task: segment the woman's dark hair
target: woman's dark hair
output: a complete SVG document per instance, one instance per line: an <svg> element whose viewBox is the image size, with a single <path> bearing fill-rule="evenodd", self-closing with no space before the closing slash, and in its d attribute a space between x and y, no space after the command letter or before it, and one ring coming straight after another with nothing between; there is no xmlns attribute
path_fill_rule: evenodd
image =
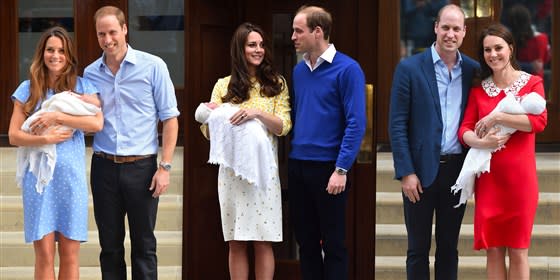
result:
<svg viewBox="0 0 560 280"><path fill-rule="evenodd" d="M534 36L534 32L532 28L531 19L531 14L529 10L525 6L520 4L516 4L510 8L508 15L507 22L515 39L516 44L519 48L523 48L526 46L526 42Z"/></svg>
<svg viewBox="0 0 560 280"><path fill-rule="evenodd" d="M231 76L226 95L222 97L222 101L237 104L241 103L249 99L249 92L253 85L245 56L245 46L249 33L256 32L263 38L263 43L265 51L263 61L256 69L255 78L261 87L260 92L261 96L272 97L278 95L284 88L285 84L280 75L273 67L271 51L264 33L260 27L250 23L242 23L236 30L232 38L230 47L231 63Z"/></svg>
<svg viewBox="0 0 560 280"><path fill-rule="evenodd" d="M516 51L516 45L512 34L507 27L501 24L493 24L483 30L480 35L478 44L479 48L478 52L478 56L480 64L480 70L479 77L481 81L492 75L492 69L488 65L485 60L484 55L484 48L483 44L484 40L487 36L496 36L502 38L508 45L512 51L510 58L510 63L514 69L519 70L521 69L515 57Z"/></svg>

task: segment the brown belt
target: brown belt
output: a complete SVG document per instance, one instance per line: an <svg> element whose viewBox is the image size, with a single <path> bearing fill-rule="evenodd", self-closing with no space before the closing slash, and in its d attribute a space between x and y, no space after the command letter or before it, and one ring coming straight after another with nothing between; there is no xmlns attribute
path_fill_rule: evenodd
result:
<svg viewBox="0 0 560 280"><path fill-rule="evenodd" d="M99 157L113 161L115 163L129 163L137 161L143 159L151 158L156 156L155 154L145 155L139 155L123 156L108 154L103 152L97 151L93 153Z"/></svg>

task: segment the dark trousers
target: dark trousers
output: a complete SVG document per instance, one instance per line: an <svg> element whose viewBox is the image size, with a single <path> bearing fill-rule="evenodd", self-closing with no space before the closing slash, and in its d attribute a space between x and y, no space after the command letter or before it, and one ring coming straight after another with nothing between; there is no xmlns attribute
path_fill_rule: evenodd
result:
<svg viewBox="0 0 560 280"><path fill-rule="evenodd" d="M459 201L460 193L453 195L450 188L454 185L462 166L462 156L457 156L440 163L438 175L433 184L427 188L423 189L419 202L413 203L403 194L404 212L405 222L408 234L408 245L406 265L407 269L407 280L417 279L430 280L429 261L429 253L431 245L433 216L436 215L435 228L436 251L435 256L435 280L450 280L457 279L458 265L458 252L457 248L459 233L465 209L465 204L458 208L453 208Z"/></svg>
<svg viewBox="0 0 560 280"><path fill-rule="evenodd" d="M301 271L304 280L334 279L343 280L348 278L348 258L345 243L345 210L349 183L345 191L337 195L328 194L326 190L329 179L335 168L335 162L325 162L303 161L290 159L288 167L288 182L291 219L295 230L295 235L299 247Z"/></svg>
<svg viewBox="0 0 560 280"><path fill-rule="evenodd" d="M132 279L157 279L156 239L154 233L159 198L152 198L152 193L149 189L152 178L157 168L156 156L129 163L115 163L110 160L99 157L94 154L92 158L91 171L91 185L93 198L95 219L97 224L101 249L100 262L103 279L112 280L127 280L124 243L125 233L125 214L128 219L129 232L131 245Z"/></svg>

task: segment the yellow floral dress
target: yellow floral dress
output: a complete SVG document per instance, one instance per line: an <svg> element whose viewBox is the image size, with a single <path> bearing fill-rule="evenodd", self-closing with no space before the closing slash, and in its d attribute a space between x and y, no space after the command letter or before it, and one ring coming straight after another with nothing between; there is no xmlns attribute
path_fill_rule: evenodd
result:
<svg viewBox="0 0 560 280"><path fill-rule="evenodd" d="M272 174L276 174L272 185L260 188L235 175L231 169L220 166L218 177L218 191L221 214L222 228L225 241L233 240L242 241L267 241L278 242L282 241L282 220L281 197L281 187L278 172L278 164L274 165L269 168L274 168ZM260 95L260 85L255 83L249 94L250 98L246 101L237 105L241 108L253 108L275 115L282 120L283 128L280 136L286 135L291 129L291 122L288 90L286 85L279 95L272 97L264 97ZM225 96L230 79L229 76L218 80L213 89L210 103L222 104L221 96ZM277 155L277 136L267 131L276 155Z"/></svg>

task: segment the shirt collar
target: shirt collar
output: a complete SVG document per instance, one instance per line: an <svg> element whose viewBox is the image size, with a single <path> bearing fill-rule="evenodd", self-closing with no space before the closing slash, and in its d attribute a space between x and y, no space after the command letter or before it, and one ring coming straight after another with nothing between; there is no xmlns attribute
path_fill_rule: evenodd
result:
<svg viewBox="0 0 560 280"><path fill-rule="evenodd" d="M127 46L127 52L124 57L123 62L128 62L132 64L136 64L137 63L137 59L136 52L128 43ZM105 53L103 53L102 56L102 61L101 59L100 67L107 67L106 63L105 62Z"/></svg>
<svg viewBox="0 0 560 280"><path fill-rule="evenodd" d="M436 43L432 44L431 49L432 59L434 64L438 63L438 61L441 61L443 64L443 61L437 52L435 48L435 44ZM458 58L455 65L461 65L463 61L462 57L459 51L457 51L457 56Z"/></svg>
<svg viewBox="0 0 560 280"><path fill-rule="evenodd" d="M319 59L326 61L330 63L334 60L334 57L336 53L336 49L334 45L335 44L330 43L328 47L319 57ZM308 53L305 53L303 56L304 61L308 64L310 64L309 55ZM320 61L317 61L316 65L317 63Z"/></svg>

